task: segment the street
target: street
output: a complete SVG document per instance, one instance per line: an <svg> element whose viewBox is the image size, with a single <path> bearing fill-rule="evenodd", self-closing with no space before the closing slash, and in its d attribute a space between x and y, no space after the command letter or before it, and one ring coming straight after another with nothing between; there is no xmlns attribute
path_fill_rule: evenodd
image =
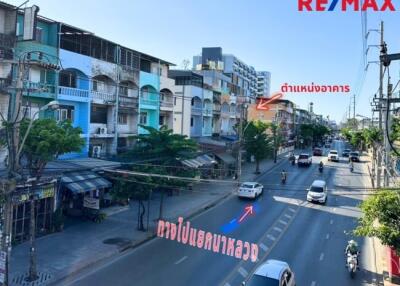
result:
<svg viewBox="0 0 400 286"><path fill-rule="evenodd" d="M216 206L190 220L193 227L214 233L226 234L230 237L259 244L258 262L245 261L160 238L154 239L143 245L111 260L102 265L97 265L63 281L63 285L136 285L140 286L163 285L240 285L255 269L258 265L268 259L276 259L286 261L294 271L297 285L325 286L350 285L379 285L372 242L368 239L353 237L350 233L356 225L357 219L361 214L357 206L365 196L370 183L365 162L355 163L354 172L350 172L347 160L341 157L340 162L327 162L327 151L325 148L323 157L313 157L313 164L310 168L293 166L287 160L262 176L260 181L265 187L264 194L255 201L238 199L234 194ZM361 252L361 266L354 279L351 279L345 267L344 249L349 239L354 239L359 243ZM328 187L328 200L326 205L313 204L306 201L306 190L316 178L326 180ZM240 216L246 206L252 204L257 211L230 230L225 226ZM346 145L341 141L334 141L331 149L336 149L341 154ZM287 185L281 185L280 176L282 169L288 172ZM325 166L323 173L319 173L317 165L323 159Z"/></svg>

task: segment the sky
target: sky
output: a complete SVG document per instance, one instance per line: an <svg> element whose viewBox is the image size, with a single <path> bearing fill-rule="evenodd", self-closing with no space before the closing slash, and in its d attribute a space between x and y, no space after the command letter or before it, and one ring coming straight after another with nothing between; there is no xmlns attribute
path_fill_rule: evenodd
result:
<svg viewBox="0 0 400 286"><path fill-rule="evenodd" d="M298 12L297 0L111 0L30 0L29 5L38 5L42 16L87 30L99 36L173 63L182 68L183 59L189 59L192 63L192 57L201 53L201 47L222 47L224 53L233 54L257 70L266 70L272 73L271 92L280 91L282 84L299 85L309 85L313 83L323 85L350 85L351 93L299 93L285 94L285 98L291 100L301 108L307 108L309 102L314 102L314 112L318 113L340 122L348 111L351 96L356 93L356 114L371 117L370 99L377 92L379 84L379 66L372 62L364 73L361 13L352 11L314 12ZM380 21L384 21L385 30L384 37L387 44L389 53L400 53L400 0L392 0L399 11L393 12L380 12L368 11L367 16L367 29L379 29ZM390 70L391 80L395 85L400 78L400 61L392 63ZM377 61L379 56L379 48L371 47L368 53L367 61ZM372 31L368 38L368 45L379 45L380 35ZM24 1L6 0L7 3L19 6ZM384 2L377 0L379 6Z"/></svg>

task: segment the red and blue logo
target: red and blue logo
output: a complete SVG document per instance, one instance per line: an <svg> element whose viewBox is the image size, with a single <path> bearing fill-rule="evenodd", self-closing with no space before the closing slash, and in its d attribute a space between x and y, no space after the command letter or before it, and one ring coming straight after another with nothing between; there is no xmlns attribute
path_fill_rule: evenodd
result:
<svg viewBox="0 0 400 286"><path fill-rule="evenodd" d="M391 0L329 0L298 0L298 11L316 11L320 12L327 11L333 11L337 10L346 11L396 11L395 7Z"/></svg>

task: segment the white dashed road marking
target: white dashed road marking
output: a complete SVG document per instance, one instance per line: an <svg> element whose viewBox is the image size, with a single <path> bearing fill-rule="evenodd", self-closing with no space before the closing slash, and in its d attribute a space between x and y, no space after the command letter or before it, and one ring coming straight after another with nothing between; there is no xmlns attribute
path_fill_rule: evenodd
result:
<svg viewBox="0 0 400 286"><path fill-rule="evenodd" d="M284 215L284 216L289 219L291 219L291 216L287 214Z"/></svg>
<svg viewBox="0 0 400 286"><path fill-rule="evenodd" d="M267 235L267 239L268 238L273 241L277 240L276 239L275 237L271 235Z"/></svg>
<svg viewBox="0 0 400 286"><path fill-rule="evenodd" d="M268 248L265 244L261 243L259 244L261 245L259 245L261 249L265 251L265 253L268 249Z"/></svg>
<svg viewBox="0 0 400 286"><path fill-rule="evenodd" d="M228 283L225 283L224 286L232 286Z"/></svg>
<svg viewBox="0 0 400 286"><path fill-rule="evenodd" d="M280 223L286 226L288 223L287 222L283 220L279 220L279 224Z"/></svg>
<svg viewBox="0 0 400 286"><path fill-rule="evenodd" d="M319 260L322 261L324 258L324 253L321 253Z"/></svg>
<svg viewBox="0 0 400 286"><path fill-rule="evenodd" d="M296 210L292 208L289 208L289 211L294 212L292 213L296 212Z"/></svg>
<svg viewBox="0 0 400 286"><path fill-rule="evenodd" d="M239 267L238 271L243 277L247 277L248 273L243 267Z"/></svg>
<svg viewBox="0 0 400 286"><path fill-rule="evenodd" d="M315 286L316 284L316 282L314 280L311 284L311 286Z"/></svg>
<svg viewBox="0 0 400 286"><path fill-rule="evenodd" d="M331 218L330 222L331 226L333 224L333 220Z"/></svg>
<svg viewBox="0 0 400 286"><path fill-rule="evenodd" d="M183 257L177 261L176 260L175 265L178 265L179 264L188 258L189 257L185 256Z"/></svg>
<svg viewBox="0 0 400 286"><path fill-rule="evenodd" d="M328 233L326 236L326 239L329 239L330 235Z"/></svg>
<svg viewBox="0 0 400 286"><path fill-rule="evenodd" d="M279 232L282 232L282 229L278 227L274 227L273 229Z"/></svg>

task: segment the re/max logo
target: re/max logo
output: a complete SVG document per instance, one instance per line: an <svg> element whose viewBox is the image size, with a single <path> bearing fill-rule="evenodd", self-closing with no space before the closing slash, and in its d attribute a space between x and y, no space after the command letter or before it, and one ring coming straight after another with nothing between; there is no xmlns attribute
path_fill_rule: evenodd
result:
<svg viewBox="0 0 400 286"><path fill-rule="evenodd" d="M380 2L383 5L379 6L376 0L363 0L365 1L359 0L298 0L298 7L299 11L334 11L338 5L342 7L338 8L345 12L349 10L356 11L365 11L369 10L378 11L396 11L396 10L391 0L384 0Z"/></svg>

